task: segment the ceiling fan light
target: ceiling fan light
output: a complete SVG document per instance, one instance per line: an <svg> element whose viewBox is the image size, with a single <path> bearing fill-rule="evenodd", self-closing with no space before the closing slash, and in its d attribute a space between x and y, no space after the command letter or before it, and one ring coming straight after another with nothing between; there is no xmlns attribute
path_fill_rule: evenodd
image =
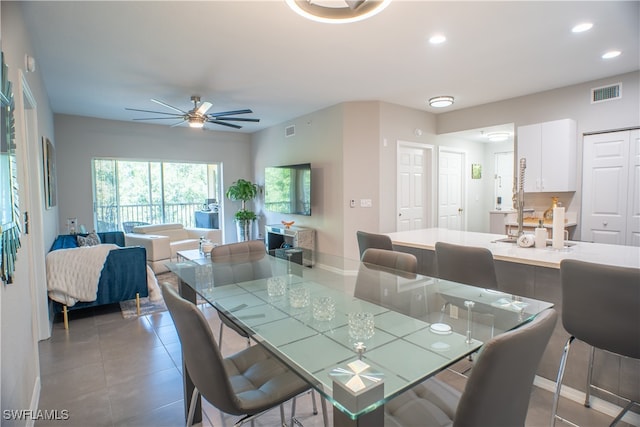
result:
<svg viewBox="0 0 640 427"><path fill-rule="evenodd" d="M428 102L431 107L438 108L442 108L447 107L453 104L454 102L454 97L452 96L438 96L436 97L430 98Z"/></svg>
<svg viewBox="0 0 640 427"><path fill-rule="evenodd" d="M201 117L193 117L189 119L189 127L194 128L203 128L205 119Z"/></svg>
<svg viewBox="0 0 640 427"><path fill-rule="evenodd" d="M344 7L336 7L335 1L286 0L287 5L297 14L311 20L318 22L335 24L357 22L371 17L377 14L387 7L391 0L346 0L336 3L344 3Z"/></svg>

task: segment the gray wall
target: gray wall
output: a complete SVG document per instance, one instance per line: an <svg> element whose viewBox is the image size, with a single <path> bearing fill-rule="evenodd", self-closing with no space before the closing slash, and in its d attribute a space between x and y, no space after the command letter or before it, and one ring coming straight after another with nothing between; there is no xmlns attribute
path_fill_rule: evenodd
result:
<svg viewBox="0 0 640 427"><path fill-rule="evenodd" d="M223 175L223 191L238 178L253 179L250 135L240 133L209 131L197 131L187 128L143 124L64 115L55 115L59 202L59 232L66 232L66 222L68 217L78 217L78 224L85 224L88 229L93 228L91 160L96 157L109 157L125 159L141 159L148 160L222 163ZM233 213L239 208L239 202L224 201L224 226L226 243L236 241Z"/></svg>

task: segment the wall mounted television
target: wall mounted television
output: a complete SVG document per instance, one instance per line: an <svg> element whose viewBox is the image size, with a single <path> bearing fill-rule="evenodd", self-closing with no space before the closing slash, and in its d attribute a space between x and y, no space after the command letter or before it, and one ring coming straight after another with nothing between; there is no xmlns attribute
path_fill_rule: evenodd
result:
<svg viewBox="0 0 640 427"><path fill-rule="evenodd" d="M302 164L267 167L265 169L265 200L264 204L265 210L284 214L311 215L311 166L309 162Z"/></svg>

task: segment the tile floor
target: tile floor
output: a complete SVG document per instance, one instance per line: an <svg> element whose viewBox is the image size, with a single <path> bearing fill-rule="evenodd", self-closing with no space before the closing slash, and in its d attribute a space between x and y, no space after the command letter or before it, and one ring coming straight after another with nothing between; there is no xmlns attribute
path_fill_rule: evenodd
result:
<svg viewBox="0 0 640 427"><path fill-rule="evenodd" d="M60 425L68 427L117 426L155 427L184 425L180 344L169 313L165 312L127 320L122 318L119 307L115 305L71 314L70 329L67 333L57 318L51 339L39 343L42 386L39 409L69 410L69 420L50 422L38 421L35 426ZM587 427L609 425L612 418L564 399L561 403L561 413ZM551 404L551 393L534 387L526 427L548 426ZM309 395L298 398L296 417L305 427L322 427L322 415L311 415L311 400ZM203 400L203 426L232 426L237 417L222 414ZM223 353L227 354L244 348L247 342L226 328L223 343ZM278 426L279 413L276 409L256 419L256 426ZM464 387L464 378L446 371L439 376L459 388ZM212 308L201 306L217 336L219 321Z"/></svg>

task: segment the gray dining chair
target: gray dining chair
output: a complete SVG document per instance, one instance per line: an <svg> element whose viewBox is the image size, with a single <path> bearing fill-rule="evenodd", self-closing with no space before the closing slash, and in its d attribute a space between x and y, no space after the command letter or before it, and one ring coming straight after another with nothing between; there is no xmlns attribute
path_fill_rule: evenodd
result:
<svg viewBox="0 0 640 427"><path fill-rule="evenodd" d="M357 231L356 233L360 256L362 258L365 250L369 248L376 248L380 249L393 250L392 242L390 237L386 235L380 234L371 233L363 231Z"/></svg>
<svg viewBox="0 0 640 427"><path fill-rule="evenodd" d="M548 309L537 315L534 319L520 327L494 337L483 345L463 392L461 393L439 379L430 379L385 404L385 427L442 426L464 427L491 426L500 426L505 427L524 426L529 404L534 377L557 320L557 312L553 309Z"/></svg>
<svg viewBox="0 0 640 427"><path fill-rule="evenodd" d="M266 254L265 246L263 242L258 240L247 241L216 246L210 252L212 263L216 264L213 269L213 276L214 286L222 286L235 283L259 279L267 278L272 276L270 265L265 258ZM218 311L218 314L221 321L218 342L221 349L223 341L223 333L225 325L230 328L243 337L247 339L247 346L250 345L249 335L239 327L224 314Z"/></svg>
<svg viewBox="0 0 640 427"><path fill-rule="evenodd" d="M164 299L177 331L182 348L184 362L195 387L190 402L186 426L191 426L199 394L218 409L227 414L244 416L234 425L238 426L279 405L282 425L286 426L283 403L308 390L310 386L260 346L255 345L227 357L222 356L206 318L194 304L182 298L169 284L163 283L162 287Z"/></svg>
<svg viewBox="0 0 640 427"><path fill-rule="evenodd" d="M417 258L412 254L384 249L370 248L364 251L361 264L358 270L354 292L354 297L415 317L420 318L426 315L427 309L425 292L423 288L412 289L405 291L398 291L397 277L412 279L416 277L417 265Z"/></svg>
<svg viewBox="0 0 640 427"><path fill-rule="evenodd" d="M459 245L442 242L435 242L435 248L438 277L443 279L471 285L496 290L498 289L498 285L493 256L491 252L485 248Z"/></svg>
<svg viewBox="0 0 640 427"><path fill-rule="evenodd" d="M555 425L557 419L563 420L557 413L559 397L571 343L576 339L591 346L587 375L585 406L589 408L592 385L592 375L596 348L618 355L634 359L640 359L640 269L605 265L575 260L566 259L560 262L560 270L562 293L562 323L564 328L570 335L565 345L559 367L553 403L551 424ZM624 396L618 396L629 403L610 424L615 425L633 405L639 403ZM637 387L633 392L637 394Z"/></svg>
<svg viewBox="0 0 640 427"><path fill-rule="evenodd" d="M456 282L493 290L498 290L498 285L493 256L487 248L459 245L443 242L436 242L435 246L437 273L439 278ZM494 335L495 319L492 308L483 309L483 306L478 305L473 309L474 313L489 317L491 322L491 326L490 337ZM465 310L466 308L450 301L446 301L441 310L442 316L446 311L448 306L451 304Z"/></svg>
<svg viewBox="0 0 640 427"><path fill-rule="evenodd" d="M363 252L361 259L362 262L375 265L395 271L404 272L412 274L417 273L417 258L413 254L385 249L369 248Z"/></svg>

